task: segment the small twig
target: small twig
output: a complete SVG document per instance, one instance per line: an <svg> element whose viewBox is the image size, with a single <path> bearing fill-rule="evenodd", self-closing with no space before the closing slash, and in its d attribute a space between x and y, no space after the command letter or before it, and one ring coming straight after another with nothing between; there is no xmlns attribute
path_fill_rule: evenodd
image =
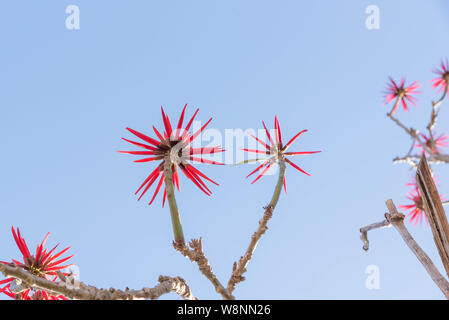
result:
<svg viewBox="0 0 449 320"><path fill-rule="evenodd" d="M416 170L419 161L421 157L422 156L414 154L416 155L410 155L402 157L397 157L393 159L393 163L407 163L414 167ZM436 153L429 155L427 159L428 163L436 164L445 163L449 163L449 155L448 155Z"/></svg>
<svg viewBox="0 0 449 320"><path fill-rule="evenodd" d="M448 300L449 298L449 283L441 274L435 266L431 259L417 243L408 231L404 224L404 218L405 216L397 211L396 207L391 199L390 199L385 202L390 213L386 213L385 216L388 222L392 224L399 233L407 245L415 255L424 267L432 279L435 283L440 289Z"/></svg>
<svg viewBox="0 0 449 320"><path fill-rule="evenodd" d="M438 113L438 109L448 92L448 88L446 85L443 93L441 97L438 101L432 101L432 107L430 120L428 126L427 124L427 129L429 132L429 134L432 142L434 139L432 131L434 127L436 124Z"/></svg>
<svg viewBox="0 0 449 320"><path fill-rule="evenodd" d="M233 295L225 289L216 276L213 272L208 260L205 256L202 246L202 238L198 239L193 239L189 242L190 250L183 241L174 241L173 244L174 248L190 260L198 265L200 271L214 286L217 293L221 294L224 300L233 300L235 299Z"/></svg>
<svg viewBox="0 0 449 320"><path fill-rule="evenodd" d="M418 134L418 131L412 128L409 128L403 124L396 118L390 113L388 113L387 116L392 120L400 127L409 135L421 145L424 151L428 152L428 154L432 154L431 150L430 149L421 139Z"/></svg>
<svg viewBox="0 0 449 320"><path fill-rule="evenodd" d="M367 235L368 231L370 231L376 229L389 227L392 225L387 220L383 220L383 221L371 224L364 227L360 228L361 235L360 238L363 242L364 244L363 249L366 251L368 251L369 247L369 241Z"/></svg>
<svg viewBox="0 0 449 320"><path fill-rule="evenodd" d="M44 278L34 275L12 263L10 264L0 264L0 272L7 277L11 277L19 279L32 289L43 290L49 292L50 294L63 295L68 298L76 300L122 300L145 299L157 299L164 294L173 292L188 300L196 300L185 280L179 277L171 278L173 277L159 276L159 284L153 288L144 288L140 290L131 290L127 288L123 291L112 288L108 289L99 289L93 286L88 286L82 283L75 286L64 281L56 282L50 281Z"/></svg>

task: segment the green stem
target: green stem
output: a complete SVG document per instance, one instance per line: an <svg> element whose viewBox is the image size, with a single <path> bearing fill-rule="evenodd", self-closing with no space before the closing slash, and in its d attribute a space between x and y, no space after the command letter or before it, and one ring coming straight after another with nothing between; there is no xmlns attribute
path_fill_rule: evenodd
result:
<svg viewBox="0 0 449 320"><path fill-rule="evenodd" d="M169 204L172 223L173 230L174 234L175 242L180 242L184 243L184 237L179 213L175 197L173 184L172 177L172 172L170 162L169 165L164 167L164 173L165 177L164 178L165 186L166 190L167 200Z"/></svg>
<svg viewBox="0 0 449 320"><path fill-rule="evenodd" d="M280 194L282 190L284 180L285 176L286 167L285 163L286 162L281 159L279 162L279 172L278 181L274 190L272 198L270 202L270 206L274 209L279 199Z"/></svg>

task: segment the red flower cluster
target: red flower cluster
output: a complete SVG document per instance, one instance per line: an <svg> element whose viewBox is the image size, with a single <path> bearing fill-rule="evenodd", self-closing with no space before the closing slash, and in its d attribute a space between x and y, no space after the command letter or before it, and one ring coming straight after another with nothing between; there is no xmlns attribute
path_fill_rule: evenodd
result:
<svg viewBox="0 0 449 320"><path fill-rule="evenodd" d="M414 203L407 205L400 205L397 207L410 212L406 215L411 219L408 221L413 222L416 226L418 223L422 223L423 217L424 216L426 221L428 221L425 211L422 197L418 187L415 180L405 185L412 187L412 190L408 193L406 197ZM443 202L444 197L440 194L440 198ZM435 183L439 182L434 178Z"/></svg>
<svg viewBox="0 0 449 320"><path fill-rule="evenodd" d="M447 90L449 79L449 62L447 58L446 59L446 60L441 62L441 69L434 69L433 72L438 75L438 77L432 80L432 88L439 88L438 92L440 92L443 90Z"/></svg>
<svg viewBox="0 0 449 320"><path fill-rule="evenodd" d="M424 141L425 144L432 154L439 153L441 153L443 148L448 146L449 142L448 140L449 136L445 134L441 134L435 138L436 134L432 134L434 135L434 139L433 140L429 137L422 133L420 135ZM425 152L423 147L419 144L415 144L415 147L417 147L421 149L421 155Z"/></svg>
<svg viewBox="0 0 449 320"><path fill-rule="evenodd" d="M389 83L385 92L385 100L384 105L388 104L397 99L399 99L398 103L396 103L391 113L392 116L395 113L399 105L399 102L401 102L405 111L408 111L408 106L407 102L408 102L416 106L417 99L412 95L420 92L416 90L422 86L416 81L409 85L405 87L405 80L403 77L398 85L391 77L389 77L390 83Z"/></svg>
<svg viewBox="0 0 449 320"><path fill-rule="evenodd" d="M17 234L13 226L12 231L14 239L23 257L23 263L13 259L12 260L16 265L26 270L32 274L54 282L58 277L56 272L72 265L60 265L73 257L73 255L58 260L62 255L70 249L70 246L57 253L54 252L59 245L58 244L50 250L44 249L44 246L49 236L49 232L44 238L40 245L38 245L34 255L31 254L25 241L22 237L18 228L17 227ZM4 293L13 298L17 298L27 300L34 299L54 300L63 299L67 299L63 296L52 296L44 291L37 291L30 296L31 289L28 289L20 293L18 297L16 295L11 289L11 283L15 278L7 278L7 279L0 281L0 285L6 285L2 288L0 288L0 293ZM9 264L1 260L0 263Z"/></svg>
<svg viewBox="0 0 449 320"><path fill-rule="evenodd" d="M172 183L179 189L179 176L177 168L179 167L186 177L190 180L202 191L208 196L212 193L203 180L204 179L214 184L219 185L189 163L189 161L218 165L224 164L204 158L201 156L226 151L218 147L194 148L190 146L193 141L206 127L211 122L211 118L198 130L192 134L189 131L195 117L199 110L198 108L184 129L182 127L187 104L183 109L176 127L173 130L170 120L165 114L161 106L162 118L165 130L162 135L153 125L153 129L158 139L154 139L135 130L128 128L126 129L145 142L143 143L133 141L123 138L122 139L132 144L145 149L145 151L119 151L117 152L138 155L143 155L148 157L134 161L140 163L144 162L161 161L158 165L143 182L135 194L144 188L138 200L143 196L160 176L156 189L149 204L151 205L162 186L164 179L164 169L166 165L170 167L172 174ZM164 186L163 205L166 199L166 191Z"/></svg>
<svg viewBox="0 0 449 320"><path fill-rule="evenodd" d="M322 152L320 151L310 151L290 152L286 152L292 143L301 135L308 130L303 130L298 133L284 145L282 139L281 129L276 115L275 117L274 126L275 129L274 140L271 136L264 122L262 121L269 143L268 144L251 134L248 134L263 146L266 150L241 149L251 153L263 154L271 157L264 159L256 159L263 163L260 165L247 176L248 177L260 170L263 169L262 171L252 183L252 184L259 180L262 176L266 174L271 167L280 160L284 161L299 171L310 176L309 174L287 158L289 156L312 154ZM285 178L284 179L284 189L286 193L286 187Z"/></svg>

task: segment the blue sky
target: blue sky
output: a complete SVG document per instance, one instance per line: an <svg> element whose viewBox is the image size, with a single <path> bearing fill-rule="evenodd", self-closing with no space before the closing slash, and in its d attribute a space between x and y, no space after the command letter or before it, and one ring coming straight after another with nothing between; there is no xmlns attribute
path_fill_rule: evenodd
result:
<svg viewBox="0 0 449 320"><path fill-rule="evenodd" d="M203 299L219 298L208 281L198 272L197 267L171 248L172 233L168 207L161 208L160 198L151 206L147 205L150 195L138 203L134 192L154 165L133 164L133 157L116 153L129 147L119 138L130 137L127 126L149 133L152 125L161 128L160 105L164 106L170 117L176 118L186 102L190 115L197 106L202 122L213 116L211 127L223 132L227 129L260 129L262 119L272 125L276 113L286 139L303 129L310 130L294 143L292 150L323 150L321 154L295 159L312 177L308 177L290 168L287 173L288 195L282 194L276 211L248 269L247 280L236 287L235 296L241 299L438 299L444 298L394 229L372 231L370 252L363 252L358 230L361 226L382 220L386 199L391 198L398 204L405 203L406 184L414 173L405 165L392 165L392 159L409 151L410 139L384 115L389 109L381 104L387 75L424 83L419 106L397 116L417 129L424 129L435 93L430 89L431 69L448 55L449 5L444 1L216 1L75 1L41 2L4 0L0 6L1 57L0 62L0 92L2 151L0 171L0 259L19 258L9 228L19 225L31 249L50 230L50 244L70 245L83 282L101 287L136 288L155 285L159 274L184 277L196 295ZM276 176L267 176L252 186L245 177L254 166L197 166L220 184L208 198L182 176L182 190L177 196L186 239L203 237L205 251L219 279L227 284L233 263L244 252L275 186ZM428 226L410 227L410 231L443 271ZM67 30L65 8L72 3L80 7L80 30ZM380 30L367 30L365 7L374 4L380 8ZM367 290L365 268L375 264L380 270L380 290ZM436 167L441 193L449 195L448 169L441 165ZM439 128L447 128L449 112L445 101L440 112Z"/></svg>

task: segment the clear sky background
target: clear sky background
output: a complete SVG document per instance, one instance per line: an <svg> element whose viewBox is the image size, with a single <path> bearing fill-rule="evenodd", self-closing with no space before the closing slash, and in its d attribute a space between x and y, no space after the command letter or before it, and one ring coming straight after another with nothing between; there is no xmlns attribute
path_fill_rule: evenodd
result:
<svg viewBox="0 0 449 320"><path fill-rule="evenodd" d="M189 116L199 106L198 119L214 118L210 126L218 130L260 128L262 119L271 125L277 113L285 139L304 129L310 129L292 146L292 150L323 150L321 154L294 159L313 176L308 177L288 167L288 195L282 194L267 234L263 237L248 268L247 278L234 292L238 299L440 299L444 297L394 229L370 232L371 250L363 252L358 228L383 219L386 199L391 198L398 204L407 204L405 183L414 175L406 164L392 165L392 158L406 154L411 140L385 116L390 107L381 106L387 75L423 82L420 106L407 114L399 110L398 118L422 131L430 115L430 101L437 96L430 88L431 69L449 54L449 4L445 1L378 0L362 1L70 1L2 1L0 5L0 132L2 139L0 166L0 259L20 258L9 228L19 226L32 250L48 231L52 232L48 244L72 245L73 261L80 269L81 281L100 287L133 288L156 285L159 274L184 277L200 299L221 298L193 264L173 250L169 207L161 208L161 196L149 207L150 192L140 203L133 194L154 164L133 164L134 157L116 153L130 148L120 137L132 137L124 128L128 126L149 133L152 125L161 128L160 105L164 105L169 116L176 119L186 102ZM228 282L233 262L243 254L271 196L277 176L267 176L252 186L245 177L255 166L197 166L220 184L208 198L182 176L181 191L177 196L186 239L203 237L205 253L222 283ZM443 272L428 226L409 227L412 233ZM72 3L80 7L80 30L67 30L65 8ZM380 7L380 30L367 30L365 7L374 4ZM367 290L365 268L374 264L380 269L380 290ZM443 164L434 168L441 181L440 192L449 196L449 170ZM443 102L438 127L448 129L449 103ZM179 298L172 293L164 298Z"/></svg>

